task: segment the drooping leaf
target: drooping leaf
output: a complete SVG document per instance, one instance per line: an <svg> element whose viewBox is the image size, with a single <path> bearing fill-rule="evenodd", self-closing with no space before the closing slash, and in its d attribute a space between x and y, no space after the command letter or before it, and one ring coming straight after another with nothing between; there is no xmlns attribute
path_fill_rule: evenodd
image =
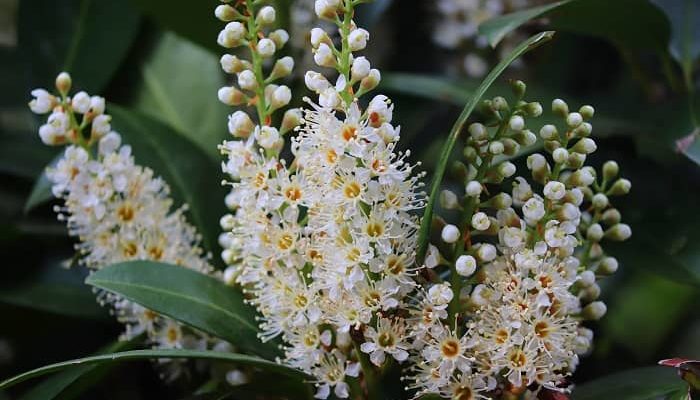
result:
<svg viewBox="0 0 700 400"><path fill-rule="evenodd" d="M241 292L210 276L177 266L147 261L134 261L111 265L91 274L86 281L90 285L118 294L157 312L173 318L232 343L239 349L268 358L278 355L274 343L263 344L257 337L258 329L253 308L245 304Z"/></svg>
<svg viewBox="0 0 700 400"><path fill-rule="evenodd" d="M629 370L617 373L576 386L571 396L572 400L597 400L604 399L627 400L652 400L670 394L682 389L684 385L678 378L674 372L657 366Z"/></svg>
<svg viewBox="0 0 700 400"><path fill-rule="evenodd" d="M15 385L33 378L75 367L118 362L164 358L171 359L200 359L215 360L258 368L270 372L303 380L310 378L302 372L258 357L240 354L211 351L169 350L136 350L93 356L61 362L44 366L21 374L0 382L0 389L6 389Z"/></svg>
<svg viewBox="0 0 700 400"><path fill-rule="evenodd" d="M221 3L217 0L171 0L166 4L158 0L134 0L130 2L164 28L173 32L217 53L221 51L216 42L218 32L223 28L223 24L214 17L214 8Z"/></svg>
<svg viewBox="0 0 700 400"><path fill-rule="evenodd" d="M480 25L479 31L486 36L490 44L494 46L506 35L534 18L547 17L547 25L550 29L600 37L612 41L614 44L633 49L653 49L657 51L665 51L669 40L669 24L661 11L647 0L566 0L559 2L493 18Z"/></svg>
<svg viewBox="0 0 700 400"><path fill-rule="evenodd" d="M92 0L69 0L63 1L33 0L20 2L19 13L19 47L23 53L25 76L28 76L30 85L52 88L54 79L58 72L65 70L72 74L74 86L93 94L99 93L107 84L125 56L137 34L140 23L139 14L125 2Z"/></svg>
<svg viewBox="0 0 700 400"><path fill-rule="evenodd" d="M693 63L700 55L700 26L697 22L700 17L700 5L694 0L652 0L652 2L664 12L670 23L671 30L670 49L670 53L681 65L687 77L689 77L692 71Z"/></svg>
<svg viewBox="0 0 700 400"><path fill-rule="evenodd" d="M142 80L136 96L136 103L132 106L171 126L197 144L206 153L217 161L221 158L217 147L227 135L226 123L227 107L217 100L216 92L225 82L218 59L214 54L189 41L167 32L162 36L154 50L141 68Z"/></svg>
<svg viewBox="0 0 700 400"><path fill-rule="evenodd" d="M109 365L104 365L101 369L102 374L94 374L100 365L94 364L89 364L76 367L72 369L66 370L51 376L22 395L19 400L49 400L55 398L63 393L69 388L73 388L79 380L82 382L90 375L102 375L107 372ZM129 350L137 346L141 339L137 337L129 341L118 341L111 344L98 351L97 354L107 354L122 351ZM81 390L85 390L89 388L90 384L94 384L100 379L95 379L90 382L85 382L81 384ZM72 391L72 395L78 395L77 391Z"/></svg>
<svg viewBox="0 0 700 400"><path fill-rule="evenodd" d="M187 203L189 210L189 222L196 226L203 239L204 249L217 253L217 239L220 231L218 221L225 212L223 201L225 191L221 185L220 166L188 139L176 132L172 127L141 113L112 104L107 107L113 118L112 126L123 135L124 143L131 145L137 163L150 167L169 184L177 204Z"/></svg>
<svg viewBox="0 0 700 400"><path fill-rule="evenodd" d="M423 261L428 245L428 239L432 220L433 210L450 156L464 125L474 109L488 89L498 77L512 62L523 54L550 40L555 32L547 31L534 35L519 45L500 62L485 78L466 104L462 112L453 126L445 143L435 172L432 179L428 203L425 208L419 233L417 254L416 259L419 263Z"/></svg>

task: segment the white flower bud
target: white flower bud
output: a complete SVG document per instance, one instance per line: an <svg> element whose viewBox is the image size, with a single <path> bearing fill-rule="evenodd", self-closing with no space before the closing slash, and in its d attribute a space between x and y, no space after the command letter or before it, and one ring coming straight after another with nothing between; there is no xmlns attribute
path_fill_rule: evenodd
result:
<svg viewBox="0 0 700 400"><path fill-rule="evenodd" d="M476 259L469 255L462 255L458 257L455 263L456 270L459 275L467 277L473 275L476 270L477 264Z"/></svg>
<svg viewBox="0 0 700 400"><path fill-rule="evenodd" d="M292 71L294 66L294 62L293 58L289 56L286 56L281 58L276 61L270 74L270 77L273 79L282 78L288 76Z"/></svg>
<svg viewBox="0 0 700 400"><path fill-rule="evenodd" d="M471 223L473 228L480 231L484 231L488 229L491 224L489 218L485 213L481 212L477 212L472 216Z"/></svg>
<svg viewBox="0 0 700 400"><path fill-rule="evenodd" d="M230 74L242 72L241 71L247 68L244 62L234 55L226 54L221 57L220 62L222 68L225 72Z"/></svg>
<svg viewBox="0 0 700 400"><path fill-rule="evenodd" d="M72 99L71 105L73 110L81 114L84 114L88 112L90 108L90 104L91 100L89 95L83 91L79 91Z"/></svg>
<svg viewBox="0 0 700 400"><path fill-rule="evenodd" d="M440 262L440 253L436 246L430 244L424 261L424 266L428 268L434 268L438 266Z"/></svg>
<svg viewBox="0 0 700 400"><path fill-rule="evenodd" d="M569 109L567 103L561 99L555 99L552 103L552 110L554 113L563 117L567 116L569 113Z"/></svg>
<svg viewBox="0 0 700 400"><path fill-rule="evenodd" d="M354 59L352 64L351 71L351 77L353 81L359 81L368 76L371 69L370 63L366 58L362 56L363 57L358 57Z"/></svg>
<svg viewBox="0 0 700 400"><path fill-rule="evenodd" d="M458 241L460 237L460 231L456 226L451 224L447 224L442 228L441 236L442 240L446 243L454 243Z"/></svg>
<svg viewBox="0 0 700 400"><path fill-rule="evenodd" d="M64 96L68 94L72 85L72 80L70 76L67 72L61 72L57 77L55 81L55 85L58 91Z"/></svg>
<svg viewBox="0 0 700 400"><path fill-rule="evenodd" d="M602 217L602 221L608 225L613 225L619 223L621 220L621 213L616 209L608 209L603 213Z"/></svg>
<svg viewBox="0 0 700 400"><path fill-rule="evenodd" d="M225 376L226 381L229 385L234 386L238 386L243 385L249 382L247 375L242 371L237 369L233 369L235 370L228 371Z"/></svg>
<svg viewBox="0 0 700 400"><path fill-rule="evenodd" d="M436 284L430 287L428 291L428 296L431 302L436 305L444 305L449 303L452 299L454 295L452 290L448 284L444 283L445 284Z"/></svg>
<svg viewBox="0 0 700 400"><path fill-rule="evenodd" d="M321 43L318 48L314 52L314 60L316 64L323 67L327 67L331 68L335 67L337 61L333 53L331 48L325 43Z"/></svg>
<svg viewBox="0 0 700 400"><path fill-rule="evenodd" d="M545 213L544 205L543 201L536 197L532 197L525 202L522 208L523 214L527 221L536 222L540 220L544 217Z"/></svg>
<svg viewBox="0 0 700 400"><path fill-rule="evenodd" d="M579 113L575 112L572 112L567 115L566 121L568 126L572 128L578 127L583 121L583 117Z"/></svg>
<svg viewBox="0 0 700 400"><path fill-rule="evenodd" d="M246 29L244 25L238 21L234 21L227 24L223 30L219 34L217 41L217 43L223 47L228 48L232 48L238 46L242 44L246 34Z"/></svg>
<svg viewBox="0 0 700 400"><path fill-rule="evenodd" d="M290 109L285 112L282 121L280 128L280 133L283 134L291 130L300 125L302 118L302 114L300 109L294 108L295 109Z"/></svg>
<svg viewBox="0 0 700 400"><path fill-rule="evenodd" d="M96 116L92 123L92 134L97 137L101 137L105 135L110 132L111 128L110 122L112 118L108 115L103 114Z"/></svg>
<svg viewBox="0 0 700 400"><path fill-rule="evenodd" d="M545 140L549 140L558 139L559 135L556 126L549 124L543 126L540 130L540 137Z"/></svg>
<svg viewBox="0 0 700 400"><path fill-rule="evenodd" d="M548 199L553 200L559 200L565 196L566 192L566 188L564 184L560 182L556 181L551 181L546 184L544 188L543 193Z"/></svg>
<svg viewBox="0 0 700 400"><path fill-rule="evenodd" d="M455 193L449 190L442 190L440 194L440 203L441 207L448 210L455 209L459 208L459 204L457 196Z"/></svg>
<svg viewBox="0 0 700 400"><path fill-rule="evenodd" d="M562 221L563 220L571 221L578 220L581 216L580 209L573 204L569 203L564 203L558 211L558 215Z"/></svg>
<svg viewBox="0 0 700 400"><path fill-rule="evenodd" d="M589 119L593 117L595 111L593 107L589 105L584 105L579 109L579 113L581 114L584 119Z"/></svg>
<svg viewBox="0 0 700 400"><path fill-rule="evenodd" d="M579 274L578 280L579 284L583 287L588 287L595 283L595 275L592 271L588 270L586 270Z"/></svg>
<svg viewBox="0 0 700 400"><path fill-rule="evenodd" d="M590 154L596 151L597 146L594 140L590 138L581 138L571 149L572 151L585 154Z"/></svg>
<svg viewBox="0 0 700 400"><path fill-rule="evenodd" d="M110 132L100 139L98 143L98 151L101 155L105 155L110 154L114 152L118 149L121 144L121 137L118 133L114 132Z"/></svg>
<svg viewBox="0 0 700 400"><path fill-rule="evenodd" d="M502 154L505 148L504 147L503 143L500 141L494 141L490 143L488 149L490 153L494 155L498 155Z"/></svg>
<svg viewBox="0 0 700 400"><path fill-rule="evenodd" d="M39 114L43 114L47 113L52 110L55 105L56 101L54 96L44 89L34 89L30 94L35 98L29 102L29 106L32 112Z"/></svg>
<svg viewBox="0 0 700 400"><path fill-rule="evenodd" d="M258 53L264 58L271 57L276 52L276 47L275 42L268 38L264 38L259 40L257 48Z"/></svg>
<svg viewBox="0 0 700 400"><path fill-rule="evenodd" d="M598 273L606 275L611 275L617 271L619 265L617 260L613 257L605 257L600 263L597 270Z"/></svg>
<svg viewBox="0 0 700 400"><path fill-rule="evenodd" d="M609 190L609 194L614 196L618 196L628 194L631 189L631 182L626 179L622 178L617 180Z"/></svg>
<svg viewBox="0 0 700 400"><path fill-rule="evenodd" d="M614 161L610 160L610 161L605 162L602 169L604 179L608 181L611 180L616 177L619 173L619 165Z"/></svg>
<svg viewBox="0 0 700 400"><path fill-rule="evenodd" d="M569 155L569 151L562 147L559 148L555 149L552 154L553 160L558 164L562 164L568 161Z"/></svg>
<svg viewBox="0 0 700 400"><path fill-rule="evenodd" d="M257 81L254 72L250 70L242 70L238 75L238 84L240 88L245 90L254 91L257 87Z"/></svg>
<svg viewBox="0 0 700 400"><path fill-rule="evenodd" d="M493 98L492 103L493 108L498 111L503 111L508 109L508 103L505 98L502 97L502 96L498 96Z"/></svg>
<svg viewBox="0 0 700 400"><path fill-rule="evenodd" d="M591 170L584 168L576 171L572 174L570 178L570 182L575 186L584 187L590 186L595 180L595 176L591 172Z"/></svg>
<svg viewBox="0 0 700 400"><path fill-rule="evenodd" d="M231 214L226 214L220 218L219 224L222 230L229 231L231 231L235 226L236 225L236 221L235 217Z"/></svg>
<svg viewBox="0 0 700 400"><path fill-rule="evenodd" d="M607 310L605 303L598 301L594 301L583 308L582 315L585 319L590 320L598 320L606 314Z"/></svg>
<svg viewBox="0 0 700 400"><path fill-rule="evenodd" d="M482 186L480 182L476 181L471 181L467 183L465 190L466 194L471 197L477 197L481 194L482 190Z"/></svg>
<svg viewBox="0 0 700 400"><path fill-rule="evenodd" d="M632 233L630 226L626 224L622 223L618 223L608 229L605 233L605 238L616 241L622 241L626 240L631 237Z"/></svg>
<svg viewBox="0 0 700 400"><path fill-rule="evenodd" d="M487 244L481 244L478 248L476 253L479 260L485 262L489 262L494 260L497 256L497 252L496 247L490 244L486 243Z"/></svg>
<svg viewBox="0 0 700 400"><path fill-rule="evenodd" d="M325 30L316 27L311 30L310 41L313 48L317 48L321 43L325 43L329 45L332 43L328 35Z"/></svg>
<svg viewBox="0 0 700 400"><path fill-rule="evenodd" d="M486 139L488 136L488 132L486 128L483 124L479 123L472 123L469 127L468 129L473 139L478 141Z"/></svg>
<svg viewBox="0 0 700 400"><path fill-rule="evenodd" d="M532 102L527 104L526 109L530 116L534 117L538 117L542 115L543 111L543 109L542 105L538 102Z"/></svg>
<svg viewBox="0 0 700 400"><path fill-rule="evenodd" d="M316 14L319 18L333 20L337 13L337 5L335 1L323 0L315 0L314 6L314 10Z"/></svg>
<svg viewBox="0 0 700 400"><path fill-rule="evenodd" d="M287 31L283 29L278 29L268 34L268 38L272 40L275 43L276 49L281 49L287 43L289 39L289 35Z"/></svg>
<svg viewBox="0 0 700 400"><path fill-rule="evenodd" d="M508 178L514 175L516 171L516 167L512 162L506 161L499 164L498 169L498 173L502 176L506 178Z"/></svg>
<svg viewBox="0 0 700 400"><path fill-rule="evenodd" d="M215 15L218 20L225 22L229 22L234 20L239 14L234 8L229 5L224 4L218 5L215 9Z"/></svg>
<svg viewBox="0 0 700 400"><path fill-rule="evenodd" d="M242 111L237 111L229 116L228 125L229 133L235 137L242 138L247 138L255 127L255 125L248 115L248 114Z"/></svg>
<svg viewBox="0 0 700 400"><path fill-rule="evenodd" d="M595 209L601 210L605 208L609 205L609 201L607 196L606 195L601 193L598 193L593 196L592 200L592 204Z"/></svg>
<svg viewBox="0 0 700 400"><path fill-rule="evenodd" d="M281 107L286 106L291 100L291 95L292 97L291 91L287 86L283 85L276 88L272 94L270 104L273 109L277 109Z"/></svg>
<svg viewBox="0 0 700 400"><path fill-rule="evenodd" d="M369 32L361 28L357 28L351 32L348 37L348 40L351 51L356 51L363 50L366 46L367 42L369 39Z"/></svg>
<svg viewBox="0 0 700 400"><path fill-rule="evenodd" d="M522 116L516 115L515 115L510 118L509 122L509 126L511 130L516 131L522 131L525 127L525 122Z"/></svg>
<svg viewBox="0 0 700 400"><path fill-rule="evenodd" d="M601 225L596 223L597 224L593 224L587 229L586 234L587 239L592 241L595 242L599 242L603 237L604 233L603 229Z"/></svg>
<svg viewBox="0 0 700 400"><path fill-rule="evenodd" d="M266 25L270 25L274 23L276 18L276 13L274 8L270 6L266 6L261 8L257 15L256 22L258 22Z"/></svg>
<svg viewBox="0 0 700 400"><path fill-rule="evenodd" d="M241 91L233 87L221 87L218 92L218 99L223 103L227 105L234 106L240 105L245 101L246 97Z"/></svg>
<svg viewBox="0 0 700 400"><path fill-rule="evenodd" d="M103 114L105 110L105 100L103 97L97 96L92 96L90 99L90 112L94 115L96 115Z"/></svg>
<svg viewBox="0 0 700 400"><path fill-rule="evenodd" d="M333 87L329 87L322 91L319 95L319 105L326 108L332 108L330 109L336 108L340 105L342 100L337 91Z"/></svg>
<svg viewBox="0 0 700 400"><path fill-rule="evenodd" d="M260 146L266 149L272 149L276 145L280 138L279 132L276 128L269 126L263 126L256 130L255 138Z"/></svg>
<svg viewBox="0 0 700 400"><path fill-rule="evenodd" d="M368 76L362 79L360 85L361 90L365 92L369 91L373 89L378 85L381 80L381 75L379 69L371 69Z"/></svg>
<svg viewBox="0 0 700 400"><path fill-rule="evenodd" d="M317 72L313 71L307 71L305 75L305 83L308 88L313 91L317 93L322 92L331 86L327 79L321 74Z"/></svg>
<svg viewBox="0 0 700 400"><path fill-rule="evenodd" d="M593 128L591 124L587 122L584 122L581 124L573 130L573 132L575 136L584 137L589 136L592 132Z"/></svg>

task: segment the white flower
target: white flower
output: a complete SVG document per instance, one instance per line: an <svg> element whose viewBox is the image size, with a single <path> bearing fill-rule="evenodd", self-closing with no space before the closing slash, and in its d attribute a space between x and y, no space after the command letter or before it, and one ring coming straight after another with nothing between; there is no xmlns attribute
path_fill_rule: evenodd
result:
<svg viewBox="0 0 700 400"><path fill-rule="evenodd" d="M550 181L545 185L543 193L548 199L553 200L559 200L563 198L566 193L566 188L564 184L560 182L556 181Z"/></svg>
<svg viewBox="0 0 700 400"><path fill-rule="evenodd" d="M364 57L358 57L353 60L351 71L351 76L354 81L358 81L368 76L371 68L369 61Z"/></svg>
<svg viewBox="0 0 700 400"><path fill-rule="evenodd" d="M279 108L287 105L291 100L291 90L286 86L283 85L276 88L272 94L270 103L273 108Z"/></svg>
<svg viewBox="0 0 700 400"><path fill-rule="evenodd" d="M321 74L317 72L313 71L307 71L305 75L305 83L308 88L316 93L320 93L331 86L327 79Z"/></svg>
<svg viewBox="0 0 700 400"><path fill-rule="evenodd" d="M255 138L260 146L266 149L270 149L277 144L280 139L279 131L275 128L270 126L264 126L257 128L256 127Z"/></svg>
<svg viewBox="0 0 700 400"><path fill-rule="evenodd" d="M488 216L482 212L477 212L472 216L471 223L473 228L480 231L485 231L490 227L491 223Z"/></svg>
<svg viewBox="0 0 700 400"><path fill-rule="evenodd" d="M459 275L463 276L468 277L474 274L475 270L476 272L477 263L475 258L469 255L462 255L458 257L455 263L456 270Z"/></svg>
<svg viewBox="0 0 700 400"><path fill-rule="evenodd" d="M30 94L35 98L29 102L29 106L32 112L39 114L44 114L50 111L54 106L56 101L54 96L47 91L43 89L34 89Z"/></svg>
<svg viewBox="0 0 700 400"><path fill-rule="evenodd" d="M363 50L366 46L367 42L369 39L369 32L361 28L357 28L351 32L348 37L349 46L351 51L356 51Z"/></svg>
<svg viewBox="0 0 700 400"><path fill-rule="evenodd" d="M250 118L247 113L239 110L230 115L228 121L228 127L229 133L236 137L243 138L247 138L253 130L255 126L253 122Z"/></svg>
<svg viewBox="0 0 700 400"><path fill-rule="evenodd" d="M370 354L370 361L377 366L383 365L385 358L385 354L391 355L396 361L403 362L408 358L408 344L404 343L405 335L405 323L400 319L396 319L380 318L377 324L377 330L369 326L364 336L369 340L362 344L360 348L362 352Z"/></svg>
<svg viewBox="0 0 700 400"><path fill-rule="evenodd" d="M90 109L90 105L91 101L90 96L86 92L82 91L77 93L73 96L71 104L74 111L83 114L87 113Z"/></svg>
<svg viewBox="0 0 700 400"><path fill-rule="evenodd" d="M535 223L543 218L545 214L545 210L543 201L536 197L532 197L526 201L522 208L524 216L530 223Z"/></svg>
<svg viewBox="0 0 700 400"><path fill-rule="evenodd" d="M329 45L325 43L321 43L314 51L314 60L317 65L324 67L333 67L336 65L337 61Z"/></svg>

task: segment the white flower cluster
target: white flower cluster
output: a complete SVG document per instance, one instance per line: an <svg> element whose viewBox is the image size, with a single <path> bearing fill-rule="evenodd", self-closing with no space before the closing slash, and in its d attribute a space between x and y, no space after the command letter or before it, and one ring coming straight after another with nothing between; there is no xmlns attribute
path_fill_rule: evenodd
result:
<svg viewBox="0 0 700 400"><path fill-rule="evenodd" d="M346 398L350 395L346 377L357 377L360 371L359 356L376 365L382 365L388 356L402 362L408 358L406 322L396 311L415 286L413 279L417 218L410 212L423 206L422 193L418 193L418 176L412 176L413 167L405 161L407 155L395 152L400 130L391 124L393 107L386 95L375 96L363 111L357 98L376 87L381 77L365 57L352 55L364 48L369 38L368 32L356 26L352 18L355 0L316 0L314 7L316 15L337 25L341 44L336 45L325 30L315 27L310 34L315 64L338 71L338 78L334 85L321 73L310 71L305 74L306 85L319 96L318 105L308 100L312 107L304 110L303 123L291 144L294 160L288 163L280 158L280 135L271 140L266 132L273 129L261 117L264 126L247 125L247 130L258 132L245 140L227 142L221 148L229 157L223 168L235 180L228 202L236 212L222 221L233 233L223 240L228 248L223 256L239 265L234 278L251 296L251 301L262 314L261 335L264 341L281 335L285 343L285 362L316 377L317 398L327 398L332 390L337 397ZM257 15L249 6L241 15Z"/></svg>
<svg viewBox="0 0 700 400"><path fill-rule="evenodd" d="M615 272L618 262L605 254L599 242L604 238L621 241L632 235L628 225L620 223L620 213L610 205L608 197L626 194L630 188L629 180L617 179L618 168L615 162L605 163L601 180L593 168L584 166L586 156L597 149L591 137L593 108L585 105L577 112L569 112L567 104L558 98L552 103L553 112L564 120L562 132L554 125L546 125L539 131L547 152L551 154L552 163L542 154L531 154L526 161L534 182L542 188L539 194L522 176L514 179L512 194L491 192L485 200L487 184L498 184L515 174L517 168L501 156L517 154L520 145L532 145L537 137L526 128L525 117L542 114L541 104L522 101L526 86L518 80L512 84L518 98L513 109L502 96L486 101L482 106L485 122L470 125L465 156L467 161L464 197L444 191L441 200L443 207L461 210L461 224L443 226L441 250L451 267L450 284L438 283L431 287L418 315L425 319L416 333L413 374L406 377L419 393L437 393L446 398L490 398L504 392L520 394L535 387L559 391L567 390L566 378L577 368L579 356L590 350L593 332L581 325L581 321L599 319L607 311L604 303L597 301L600 291L595 279Z"/></svg>
<svg viewBox="0 0 700 400"><path fill-rule="evenodd" d="M436 19L433 35L434 42L440 46L452 50L464 50L463 69L470 77L482 77L488 72L489 62L484 50L488 45L486 38L478 36L478 28L480 24L490 19L507 13L514 12L535 4L538 0L437 0L438 17ZM519 36L508 36L506 43L501 46L505 51L511 44L519 42Z"/></svg>
<svg viewBox="0 0 700 400"><path fill-rule="evenodd" d="M206 274L212 274L213 270L198 244L200 239L194 227L187 223L183 214L184 208L170 212L172 202L167 184L149 169L135 164L130 147L122 144L120 135L110 129L110 116L104 113L105 99L80 92L69 98L70 77L63 72L56 81L61 96L55 96L43 89L34 90L30 108L38 114L50 113L47 123L40 128L41 139L48 144L68 144L63 156L55 166L46 170L54 195L64 201L64 205L55 207L61 220L66 222L69 235L79 239L76 249L81 256L80 263L93 270L120 262L132 260L152 260L179 265ZM229 345L111 293L100 292L98 296L101 303L110 305L119 321L127 326L123 338L129 339L144 333L153 347L201 349L214 347L225 350ZM172 361L168 373L173 378L179 371L177 363Z"/></svg>

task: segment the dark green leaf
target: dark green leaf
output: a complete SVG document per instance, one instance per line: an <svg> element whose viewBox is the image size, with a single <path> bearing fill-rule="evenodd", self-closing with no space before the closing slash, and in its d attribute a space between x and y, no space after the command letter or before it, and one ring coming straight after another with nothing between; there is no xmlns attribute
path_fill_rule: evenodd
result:
<svg viewBox="0 0 700 400"><path fill-rule="evenodd" d="M75 367L125 361L155 359L159 358L178 359L202 359L215 360L253 367L302 380L310 378L302 372L277 363L256 357L241 354L210 351L166 350L134 350L88 357L47 365L21 374L0 382L0 389L5 389L33 378Z"/></svg>
<svg viewBox="0 0 700 400"><path fill-rule="evenodd" d="M599 400L604 399L627 400L649 400L670 394L681 389L685 385L673 371L666 368L656 366L629 370L613 374L578 386L573 390L572 400Z"/></svg>
<svg viewBox="0 0 700 400"><path fill-rule="evenodd" d="M221 157L217 147L227 135L226 123L227 107L217 100L216 92L225 82L218 58L210 52L194 44L171 33L166 33L161 39L153 52L142 67L142 82L137 94L136 102L133 106L171 126L197 144L206 153L218 161Z"/></svg>
<svg viewBox="0 0 700 400"><path fill-rule="evenodd" d="M617 45L633 49L650 49L665 52L669 41L669 24L661 11L647 0L568 0L490 19L479 26L480 32L486 36L491 44L495 45L507 34L533 18L547 17L548 27L557 30L605 38Z"/></svg>
<svg viewBox="0 0 700 400"><path fill-rule="evenodd" d="M393 0L376 0L357 8L355 19L358 25L366 29L371 30L380 21L382 17L392 5Z"/></svg>
<svg viewBox="0 0 700 400"><path fill-rule="evenodd" d="M460 106L466 103L476 87L475 82L467 82L436 76L423 75L404 73L387 73L382 75L382 79L380 85L380 89L388 90L394 92L446 102Z"/></svg>
<svg viewBox="0 0 700 400"><path fill-rule="evenodd" d="M670 23L671 29L670 52L673 57L680 63L686 74L691 74L693 63L700 55L700 24L697 23L700 16L700 5L694 0L652 0L666 15Z"/></svg>
<svg viewBox="0 0 700 400"><path fill-rule="evenodd" d="M417 256L416 261L422 262L428 246L429 233L432 221L433 210L451 153L457 141L459 134L470 115L484 94L493 83L500 75L512 62L523 54L550 40L553 36L554 32L549 31L539 33L531 37L519 45L500 62L488 75L470 98L451 130L448 138L444 145L437 168L432 178L431 186L428 203L423 214L421 226L419 232Z"/></svg>
<svg viewBox="0 0 700 400"><path fill-rule="evenodd" d="M221 3L217 0L172 0L166 3L159 0L131 0L132 3L163 27L204 47L212 50L218 54L220 50L216 42L217 34L225 25L214 17L214 8Z"/></svg>
<svg viewBox="0 0 700 400"><path fill-rule="evenodd" d="M53 80L60 70L71 72L74 82L74 87L93 93L99 93L107 84L125 56L137 34L140 20L138 13L122 1L80 0L54 1L48 0L20 1L19 16L19 42L25 64L26 72L30 77L29 85L53 88Z"/></svg>
<svg viewBox="0 0 700 400"><path fill-rule="evenodd" d="M173 318L232 343L238 348L264 357L271 358L278 354L273 343L262 344L257 337L258 329L253 308L245 304L241 292L212 277L178 266L146 261L133 261L111 265L91 274L86 281L90 285L118 294L157 312Z"/></svg>
<svg viewBox="0 0 700 400"><path fill-rule="evenodd" d="M101 368L102 374L95 374L98 364L90 364L76 367L72 369L60 372L36 385L22 396L19 400L48 400L56 397L63 393L69 388L75 386L77 381L81 381L80 389L84 390L88 388L90 383L95 383L98 379L92 380L92 382L83 382L88 375L100 375L107 372L106 368ZM101 350L96 354L104 354L133 349L140 340L139 337L129 341L120 341L110 344ZM76 391L71 390L73 395L78 395Z"/></svg>
<svg viewBox="0 0 700 400"><path fill-rule="evenodd" d="M217 253L217 239L220 232L218 221L225 212L223 201L225 190L221 185L220 166L203 152L199 147L167 125L144 114L111 104L107 107L113 118L112 124L115 129L122 134L125 143L131 145L137 163L150 167L169 184L176 203L188 205L190 220L198 229L203 238L203 244L206 250Z"/></svg>

